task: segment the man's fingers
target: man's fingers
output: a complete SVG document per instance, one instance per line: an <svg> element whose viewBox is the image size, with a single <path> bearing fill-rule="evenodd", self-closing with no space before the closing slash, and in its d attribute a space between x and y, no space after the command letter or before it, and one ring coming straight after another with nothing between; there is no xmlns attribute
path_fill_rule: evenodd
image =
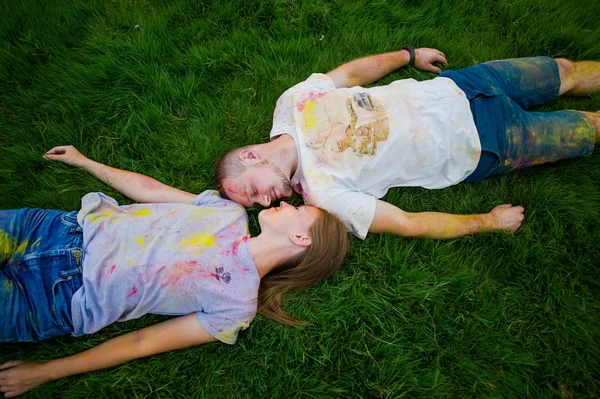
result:
<svg viewBox="0 0 600 399"><path fill-rule="evenodd" d="M430 65L427 69L428 71L433 72L437 74L439 74L443 71L440 68L433 65Z"/></svg>
<svg viewBox="0 0 600 399"><path fill-rule="evenodd" d="M448 63L446 59L444 54L442 53L440 53L437 58L436 62L442 63L447 65Z"/></svg>

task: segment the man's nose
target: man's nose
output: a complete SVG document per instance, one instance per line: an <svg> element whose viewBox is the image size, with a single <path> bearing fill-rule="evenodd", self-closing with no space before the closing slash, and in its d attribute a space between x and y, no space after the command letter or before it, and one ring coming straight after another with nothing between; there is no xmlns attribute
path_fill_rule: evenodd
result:
<svg viewBox="0 0 600 399"><path fill-rule="evenodd" d="M265 207L269 207L271 204L271 200L269 196L268 195L265 195L258 198L260 199L257 202L261 204L261 205Z"/></svg>

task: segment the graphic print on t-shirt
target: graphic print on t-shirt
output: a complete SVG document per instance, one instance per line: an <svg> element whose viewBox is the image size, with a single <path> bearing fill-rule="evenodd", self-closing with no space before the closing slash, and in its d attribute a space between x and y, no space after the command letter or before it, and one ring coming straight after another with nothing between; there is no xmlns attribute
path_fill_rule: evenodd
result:
<svg viewBox="0 0 600 399"><path fill-rule="evenodd" d="M354 93L352 98L342 99L339 92L328 92L326 95L305 101L303 112L303 133L307 147L314 150L321 149L326 151L341 152L351 150L357 157L376 155L377 146L379 142L387 141L389 134L389 123L386 111L380 103L365 92Z"/></svg>

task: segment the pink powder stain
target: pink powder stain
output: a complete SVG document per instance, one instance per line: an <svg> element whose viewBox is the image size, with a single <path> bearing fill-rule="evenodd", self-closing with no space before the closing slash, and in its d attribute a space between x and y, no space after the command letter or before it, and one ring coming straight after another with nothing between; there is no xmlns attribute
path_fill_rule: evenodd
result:
<svg viewBox="0 0 600 399"><path fill-rule="evenodd" d="M109 269L108 274L109 275L111 275L116 269L116 265L111 265L113 266Z"/></svg>
<svg viewBox="0 0 600 399"><path fill-rule="evenodd" d="M160 183L159 183L153 179L149 178L147 178L142 181L142 186L145 188L150 189L152 190L157 189L160 187Z"/></svg>
<svg viewBox="0 0 600 399"><path fill-rule="evenodd" d="M186 261L176 263L170 266L169 267L164 274L164 279L160 286L162 288L169 286L171 292L179 291L183 287L181 286L185 281L190 279L195 280L199 277L205 279L211 277L209 272L206 271L198 261ZM163 266L158 270L161 271L167 266Z"/></svg>
<svg viewBox="0 0 600 399"><path fill-rule="evenodd" d="M134 296L138 291L136 286L134 285L131 290L127 296L127 298Z"/></svg>
<svg viewBox="0 0 600 399"><path fill-rule="evenodd" d="M236 240L233 244L232 249L232 254L236 254L238 249L242 242L247 242L249 238L247 235L240 240Z"/></svg>

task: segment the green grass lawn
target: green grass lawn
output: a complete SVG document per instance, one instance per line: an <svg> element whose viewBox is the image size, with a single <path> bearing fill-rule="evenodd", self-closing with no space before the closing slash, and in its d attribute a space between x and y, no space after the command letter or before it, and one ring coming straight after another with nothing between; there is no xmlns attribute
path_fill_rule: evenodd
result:
<svg viewBox="0 0 600 399"><path fill-rule="evenodd" d="M213 187L213 164L224 150L268 139L274 105L281 92L315 72L326 72L350 59L411 45L437 48L445 53L453 69L493 59L538 55L600 60L600 2L573 0L342 1L304 0L193 1L121 0L6 0L0 4L0 208L38 207L77 210L84 193L101 190L123 202L127 200L80 170L42 160L41 155L54 145L73 144L90 157L113 166L140 172L187 191L199 192ZM433 210L457 213L483 213L503 202L525 206L525 221L517 234L489 234L447 241L407 239L374 235L362 242L352 239L353 248L339 273L317 288L286 297L289 313L313 324L303 329L288 328L258 316L234 346L217 343L142 359L119 367L68 378L37 388L25 397L106 398L137 397L343 397L386 398L409 397L596 398L600 396L600 187L600 155L590 156L441 190L392 189L385 199L409 211ZM139 320L113 325L94 335L76 339L66 336L40 344L0 345L0 361L31 358L44 361L77 353L118 335L156 322L162 318L150 315ZM560 99L540 109L600 110L600 95L584 99ZM383 84L402 78L428 79L434 76L408 67L382 79ZM256 210L249 212L256 233Z"/></svg>

